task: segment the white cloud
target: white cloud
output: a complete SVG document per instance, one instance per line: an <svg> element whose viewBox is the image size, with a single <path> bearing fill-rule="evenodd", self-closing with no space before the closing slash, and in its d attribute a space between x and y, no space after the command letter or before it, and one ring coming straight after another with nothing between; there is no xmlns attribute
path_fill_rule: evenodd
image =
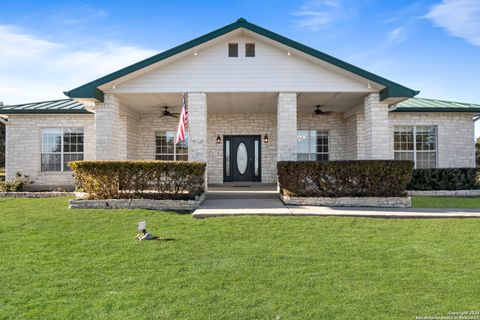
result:
<svg viewBox="0 0 480 320"><path fill-rule="evenodd" d="M434 5L426 16L429 19L437 26L445 29L450 35L462 38L474 45L480 46L480 0L443 0L440 4Z"/></svg>
<svg viewBox="0 0 480 320"><path fill-rule="evenodd" d="M342 18L346 18L350 16L351 12L342 7L340 0L309 0L299 8L300 9L292 14L300 18L296 21L299 28L308 29L314 31L318 31L334 20Z"/></svg>
<svg viewBox="0 0 480 320"><path fill-rule="evenodd" d="M0 25L0 101L10 104L53 99L64 98L63 91L68 90L150 56L158 52L148 49L111 43L93 43L89 44L67 43L59 43L38 37L12 25Z"/></svg>
<svg viewBox="0 0 480 320"><path fill-rule="evenodd" d="M406 35L406 31L405 27L397 27L389 32L388 35L388 39L389 43L394 44L399 44L406 40L407 36Z"/></svg>

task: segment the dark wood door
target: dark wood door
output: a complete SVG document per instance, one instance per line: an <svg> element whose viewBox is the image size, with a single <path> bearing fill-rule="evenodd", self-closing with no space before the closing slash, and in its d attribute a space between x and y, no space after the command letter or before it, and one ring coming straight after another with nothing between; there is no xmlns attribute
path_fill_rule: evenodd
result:
<svg viewBox="0 0 480 320"><path fill-rule="evenodd" d="M224 136L224 150L225 154L224 161L224 181L229 181L233 182L240 181L261 181L260 168L261 164L260 143L260 136Z"/></svg>

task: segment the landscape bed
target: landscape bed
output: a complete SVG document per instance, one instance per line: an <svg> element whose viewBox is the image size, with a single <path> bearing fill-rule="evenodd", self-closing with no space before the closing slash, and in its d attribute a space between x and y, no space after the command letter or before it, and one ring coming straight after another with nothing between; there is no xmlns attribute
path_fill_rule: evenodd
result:
<svg viewBox="0 0 480 320"><path fill-rule="evenodd" d="M234 217L197 220L188 215L146 210L67 210L67 198L29 199L0 198L0 319L153 319L275 319L277 315L282 319L412 319L418 316L439 315L468 310L478 310L480 254L478 250L480 220L451 219L405 220L357 218L253 217ZM176 239L168 242L140 242L135 240L137 221L147 220L147 229L155 235Z"/></svg>

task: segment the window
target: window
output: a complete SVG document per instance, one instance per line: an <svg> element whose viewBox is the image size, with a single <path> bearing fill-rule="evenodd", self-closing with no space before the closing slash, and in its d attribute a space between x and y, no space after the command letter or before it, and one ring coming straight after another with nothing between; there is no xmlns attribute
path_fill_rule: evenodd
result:
<svg viewBox="0 0 480 320"><path fill-rule="evenodd" d="M415 168L435 168L437 160L437 143L436 126L394 126L394 158L397 160L411 160L415 162Z"/></svg>
<svg viewBox="0 0 480 320"><path fill-rule="evenodd" d="M71 171L71 169L68 165L68 162L78 160L84 160L84 135L83 128L45 128L41 130L41 171Z"/></svg>
<svg viewBox="0 0 480 320"><path fill-rule="evenodd" d="M297 130L297 160L310 160L325 161L329 160L329 140L328 131L320 130Z"/></svg>
<svg viewBox="0 0 480 320"><path fill-rule="evenodd" d="M238 57L238 43L229 43L228 46L228 56L231 57Z"/></svg>
<svg viewBox="0 0 480 320"><path fill-rule="evenodd" d="M255 43L246 43L245 46L245 57L255 57Z"/></svg>
<svg viewBox="0 0 480 320"><path fill-rule="evenodd" d="M156 134L156 141L155 160L167 160L188 161L188 137L186 134L186 138L184 141L180 141L177 145L174 144L175 136L175 131L157 131Z"/></svg>

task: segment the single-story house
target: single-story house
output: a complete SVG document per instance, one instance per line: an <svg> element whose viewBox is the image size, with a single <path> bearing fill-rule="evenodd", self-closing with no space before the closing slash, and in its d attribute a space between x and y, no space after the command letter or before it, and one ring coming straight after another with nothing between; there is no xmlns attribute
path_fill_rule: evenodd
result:
<svg viewBox="0 0 480 320"><path fill-rule="evenodd" d="M92 160L129 159L192 160L206 162L208 183L245 182L276 183L276 162L283 160L411 159L417 168L454 167L475 167L474 134L474 118L480 114L480 105L416 98L418 92L251 23L242 18L233 23L64 93L69 99L0 107L0 114L6 125L6 179L13 179L17 171L29 176L35 187L72 186L72 174L67 162L80 159ZM177 145L173 141L177 128L183 93L187 96L189 115L187 140Z"/></svg>

